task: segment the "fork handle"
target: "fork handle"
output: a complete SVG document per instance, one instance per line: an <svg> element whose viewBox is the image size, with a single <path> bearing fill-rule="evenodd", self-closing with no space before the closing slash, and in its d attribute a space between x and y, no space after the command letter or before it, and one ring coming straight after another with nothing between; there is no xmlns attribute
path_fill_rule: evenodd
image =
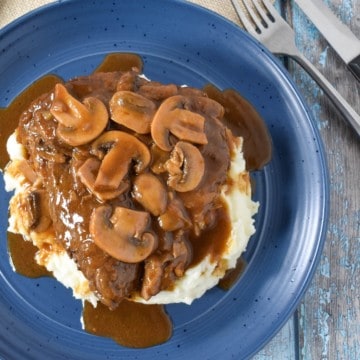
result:
<svg viewBox="0 0 360 360"><path fill-rule="evenodd" d="M342 96L338 92L331 84L320 72L307 58L300 53L289 55L301 66L302 66L317 83L331 100L337 109L342 115L347 122L351 125L358 135L360 137L360 117Z"/></svg>

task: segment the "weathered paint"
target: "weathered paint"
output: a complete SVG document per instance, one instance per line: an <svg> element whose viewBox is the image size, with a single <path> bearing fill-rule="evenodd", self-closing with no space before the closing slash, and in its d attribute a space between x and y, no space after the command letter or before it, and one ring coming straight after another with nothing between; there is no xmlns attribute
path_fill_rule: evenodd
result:
<svg viewBox="0 0 360 360"><path fill-rule="evenodd" d="M288 335L289 349L293 348L292 343L298 344L298 351L292 359L314 360L323 359L355 360L360 359L360 154L359 140L343 122L322 92L307 74L291 61L289 69L312 112L317 126L321 133L325 146L330 173L331 213L325 248L313 281L298 309L298 328ZM291 20L296 33L297 45L305 55L309 59L320 69L354 107L360 113L360 86L348 72L340 59L323 37L292 1L286 1L291 10ZM360 0L326 0L326 2L345 24L349 25L360 39ZM279 355L284 349L285 339L276 337L268 346L272 351L272 357L266 357L266 348L257 355L256 360L284 358L284 354Z"/></svg>
<svg viewBox="0 0 360 360"><path fill-rule="evenodd" d="M319 59L319 64L322 66L320 67L324 67L326 66L327 56L328 48L330 47L326 46L324 50L321 53Z"/></svg>

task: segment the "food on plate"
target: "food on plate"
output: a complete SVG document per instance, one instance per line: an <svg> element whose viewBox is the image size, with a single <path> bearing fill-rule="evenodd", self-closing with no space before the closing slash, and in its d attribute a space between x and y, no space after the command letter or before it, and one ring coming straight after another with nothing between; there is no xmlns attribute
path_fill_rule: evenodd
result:
<svg viewBox="0 0 360 360"><path fill-rule="evenodd" d="M124 300L148 304L191 303L217 284L227 271L233 268L255 230L253 217L259 205L252 201L250 179L242 151L243 139L233 134L226 125L224 106L211 98L202 90L189 87L150 81L136 69L128 71L100 72L56 84L53 90L40 96L21 114L19 124L7 144L10 160L4 174L7 191L15 190L10 203L10 231L21 235L37 247L36 262L52 273L56 279L73 290L74 297L95 305L99 302L108 309L116 309Z"/></svg>

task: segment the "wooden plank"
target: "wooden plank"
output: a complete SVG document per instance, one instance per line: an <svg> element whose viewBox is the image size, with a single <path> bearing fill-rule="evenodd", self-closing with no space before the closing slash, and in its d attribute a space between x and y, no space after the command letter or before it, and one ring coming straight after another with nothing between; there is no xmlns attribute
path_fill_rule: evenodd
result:
<svg viewBox="0 0 360 360"><path fill-rule="evenodd" d="M297 343L297 327L298 329L297 312L283 327L277 335L257 354L253 358L253 360L293 360L297 359L298 350Z"/></svg>
<svg viewBox="0 0 360 360"><path fill-rule="evenodd" d="M325 248L313 282L299 308L299 351L300 359L360 359L360 292L359 288L360 272L359 260L360 256L360 146L359 139L335 111L332 105L310 78L299 67L292 64L290 70L311 109L325 145L330 174L331 204L330 220ZM341 60L313 26L295 5L292 15L293 25L297 34L297 42L300 49L326 76L330 81L355 109L360 114L360 103L359 84L347 70ZM351 28L360 39L360 27L358 15L360 11L360 2L355 0L334 0L326 2Z"/></svg>

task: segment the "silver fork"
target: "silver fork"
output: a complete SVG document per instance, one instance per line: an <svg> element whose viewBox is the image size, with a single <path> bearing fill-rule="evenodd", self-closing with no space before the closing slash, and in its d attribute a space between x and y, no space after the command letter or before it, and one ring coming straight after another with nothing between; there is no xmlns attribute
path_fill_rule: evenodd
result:
<svg viewBox="0 0 360 360"><path fill-rule="evenodd" d="M347 102L330 83L305 56L302 55L296 46L295 41L295 35L293 30L268 0L235 0L231 0L234 7L245 29L255 38L268 48L274 54L290 56L293 59L306 70L328 96L338 110L354 129L360 137L360 117ZM240 4L242 1L243 7Z"/></svg>

